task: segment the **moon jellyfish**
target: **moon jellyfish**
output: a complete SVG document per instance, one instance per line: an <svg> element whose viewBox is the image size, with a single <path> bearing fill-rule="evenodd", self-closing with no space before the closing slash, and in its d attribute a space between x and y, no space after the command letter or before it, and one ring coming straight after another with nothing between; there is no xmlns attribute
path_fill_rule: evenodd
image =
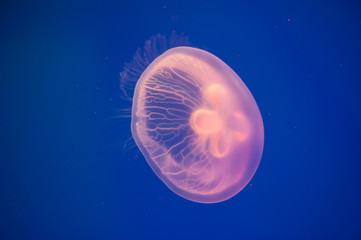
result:
<svg viewBox="0 0 361 240"><path fill-rule="evenodd" d="M154 172L168 188L181 197L198 203L214 203L224 201L239 193L249 182L257 170L262 155L264 140L264 131L262 117L253 96L238 75L226 64L216 56L206 51L195 48L182 46L169 49L157 57L149 64L136 82L133 98L131 117L131 131L136 144Z"/></svg>

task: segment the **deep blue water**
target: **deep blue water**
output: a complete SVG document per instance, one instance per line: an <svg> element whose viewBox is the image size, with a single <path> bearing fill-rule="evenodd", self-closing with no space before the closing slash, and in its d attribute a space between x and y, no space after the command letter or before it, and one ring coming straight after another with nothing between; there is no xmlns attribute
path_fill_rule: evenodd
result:
<svg viewBox="0 0 361 240"><path fill-rule="evenodd" d="M361 239L361 146L360 142L361 104L360 96L361 78L361 4L357 1L341 1L187 1L117 1L111 2L69 1L8 1L0 6L0 59L1 101L0 202L0 239L256 239ZM121 140L130 135L129 125L124 120L114 119L114 109L126 107L119 99L119 73L135 52L150 37L159 33L169 35L173 30L186 35L195 46L205 49L219 57L237 72L255 97L263 117L265 128L265 144L263 156L258 170L248 186L232 199L218 204L207 205L190 202L172 193L155 175L135 148L124 153Z"/></svg>

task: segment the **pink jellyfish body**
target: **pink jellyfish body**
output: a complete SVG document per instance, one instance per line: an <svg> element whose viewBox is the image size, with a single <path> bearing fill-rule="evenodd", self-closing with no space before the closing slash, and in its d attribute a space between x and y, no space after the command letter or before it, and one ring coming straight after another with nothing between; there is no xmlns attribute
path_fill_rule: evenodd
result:
<svg viewBox="0 0 361 240"><path fill-rule="evenodd" d="M136 143L150 166L160 179L174 192L180 196L189 200L202 203L214 203L223 201L232 197L242 190L249 182L257 170L262 155L264 140L264 131L262 117L253 96L238 75L220 59L208 52L199 49L188 47L176 47L167 51L155 59L142 74L136 85L133 99L131 129Z"/></svg>

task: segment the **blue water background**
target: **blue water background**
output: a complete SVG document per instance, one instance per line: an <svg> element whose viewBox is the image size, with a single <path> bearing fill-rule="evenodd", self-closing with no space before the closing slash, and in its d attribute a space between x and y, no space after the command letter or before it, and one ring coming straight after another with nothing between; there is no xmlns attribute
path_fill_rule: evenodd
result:
<svg viewBox="0 0 361 240"><path fill-rule="evenodd" d="M221 239L361 239L361 145L360 141L361 105L360 95L361 67L361 5L359 1L102 1L8 1L0 4L0 78L1 82L0 111L1 148L0 159L0 239L189 239L203 240ZM119 99L119 73L135 52L150 37L159 33L169 35L173 30L186 35L195 46L208 50L223 60L238 73L255 97L263 117L265 129L265 144L263 156L258 170L248 186L233 198L223 203L207 205L190 202L172 193L155 175L135 148L124 153L121 139L130 133L128 124L112 119L115 110L126 106Z"/></svg>

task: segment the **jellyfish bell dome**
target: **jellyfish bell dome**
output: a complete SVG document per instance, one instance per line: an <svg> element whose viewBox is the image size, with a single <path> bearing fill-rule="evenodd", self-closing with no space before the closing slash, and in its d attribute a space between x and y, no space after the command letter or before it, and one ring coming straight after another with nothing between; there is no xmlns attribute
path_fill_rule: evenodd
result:
<svg viewBox="0 0 361 240"><path fill-rule="evenodd" d="M133 98L131 117L131 131L136 144L152 169L161 180L176 194L191 201L203 203L214 203L224 201L239 193L249 182L257 170L262 155L264 140L264 129L261 115L253 96L240 78L230 67L217 57L206 51L191 47L181 47L170 48L149 64L136 82Z"/></svg>

